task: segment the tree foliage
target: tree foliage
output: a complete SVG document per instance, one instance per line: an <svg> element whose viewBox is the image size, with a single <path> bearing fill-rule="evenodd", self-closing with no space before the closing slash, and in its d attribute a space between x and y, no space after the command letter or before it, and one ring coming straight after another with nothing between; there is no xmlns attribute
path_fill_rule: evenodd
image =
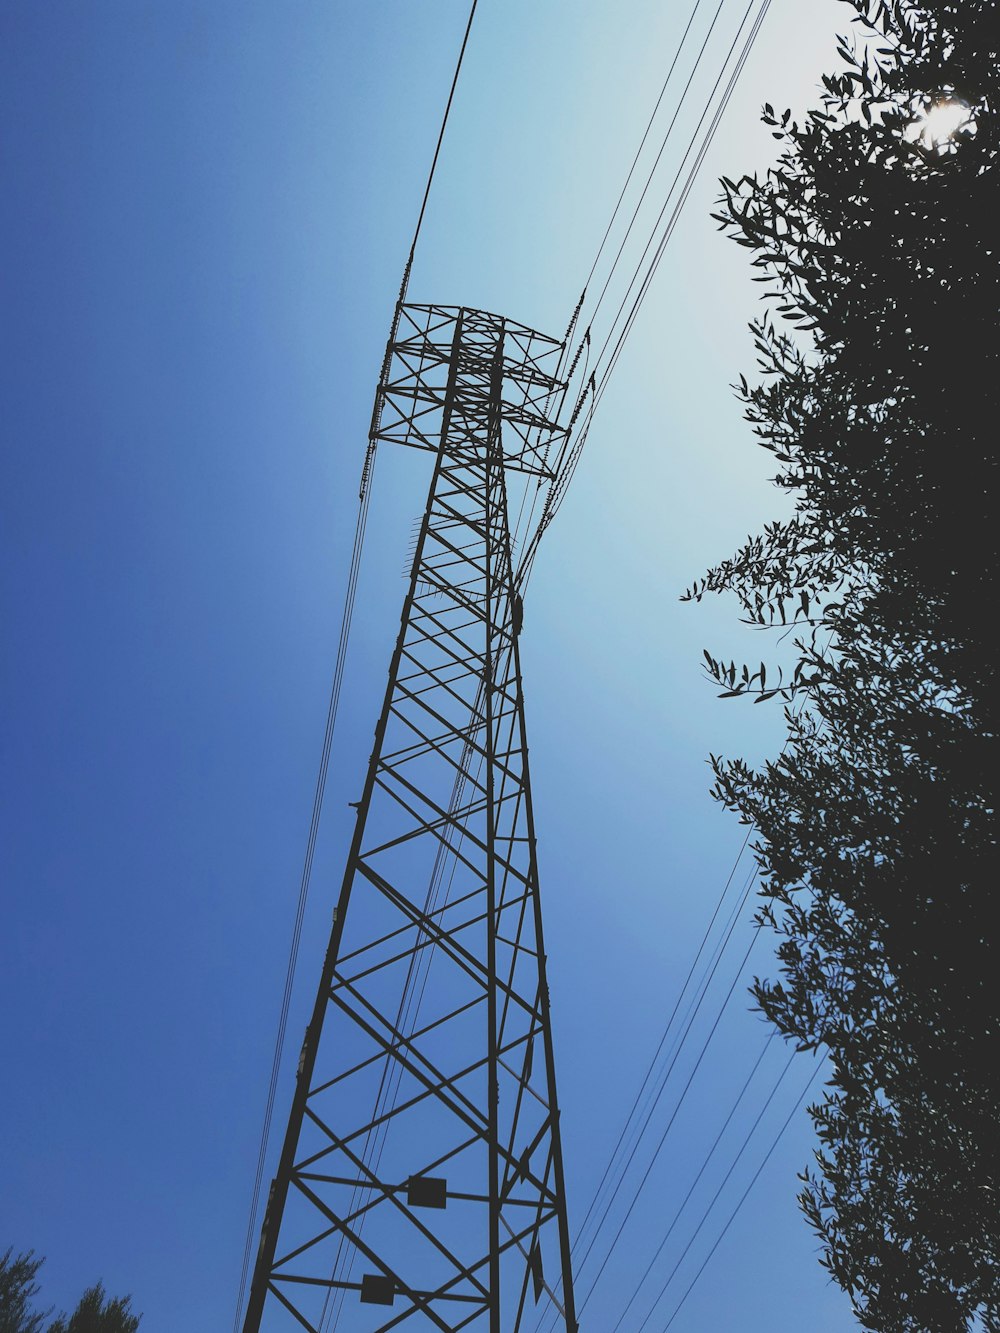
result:
<svg viewBox="0 0 1000 1333"><path fill-rule="evenodd" d="M34 1256L32 1250L14 1257L12 1248L8 1249L0 1258L0 1333L41 1333L45 1316L32 1310L32 1303L40 1290L35 1278L43 1260Z"/></svg>
<svg viewBox="0 0 1000 1333"><path fill-rule="evenodd" d="M996 444L1000 405L1000 9L994 0L849 0L853 34L840 40L841 70L825 78L820 104L800 123L765 106L764 119L783 146L777 165L764 176L725 181L720 224L753 253L768 310L753 326L761 379L738 390L760 444L774 455L794 509L695 584L686 597L731 591L749 624L794 636L793 661L784 676L705 657L722 694L784 700L789 737L780 756L757 771L738 760L712 759L718 799L756 825L762 880L761 918L778 933L779 977L755 983L756 1002L783 1033L804 1048L826 1047L834 1076L823 1101L811 1109L820 1142L816 1167L803 1175L802 1207L822 1241L824 1262L868 1329L917 1333L1000 1327L1000 960L995 942L997 689L991 585L997 569Z"/></svg>
<svg viewBox="0 0 1000 1333"><path fill-rule="evenodd" d="M50 1327L47 1333L136 1333L141 1319L131 1311L131 1297L107 1299L102 1284L98 1283L85 1292L73 1314L68 1317L60 1317Z"/></svg>
<svg viewBox="0 0 1000 1333"><path fill-rule="evenodd" d="M60 1317L48 1324L49 1312L43 1313L32 1308L40 1289L35 1279L44 1259L34 1257L32 1250L14 1257L12 1248L0 1257L0 1333L55 1333L136 1333L142 1318L131 1311L131 1297L107 1298L102 1284L98 1283L85 1292L72 1315Z"/></svg>

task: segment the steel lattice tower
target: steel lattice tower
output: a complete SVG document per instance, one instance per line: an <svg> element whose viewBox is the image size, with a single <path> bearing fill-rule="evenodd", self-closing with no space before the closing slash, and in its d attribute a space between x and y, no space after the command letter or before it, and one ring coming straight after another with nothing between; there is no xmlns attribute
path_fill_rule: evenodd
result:
<svg viewBox="0 0 1000 1333"><path fill-rule="evenodd" d="M537 1302L550 1298L565 1333L576 1331L518 644L521 616L508 514L508 478L533 489L552 479L548 453L566 434L554 422L562 344L494 315L466 308L399 305L372 428L373 439L431 450L435 461L384 699L314 1010L303 1044L291 1114L264 1221L244 1330L373 1333L399 1326L512 1333L533 1326Z"/></svg>

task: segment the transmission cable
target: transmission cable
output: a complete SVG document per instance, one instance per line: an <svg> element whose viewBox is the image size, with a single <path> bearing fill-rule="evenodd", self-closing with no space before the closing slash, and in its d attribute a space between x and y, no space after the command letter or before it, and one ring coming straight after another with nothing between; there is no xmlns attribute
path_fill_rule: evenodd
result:
<svg viewBox="0 0 1000 1333"><path fill-rule="evenodd" d="M659 1245L628 1302L622 1311L612 1333L616 1333L647 1279L716 1151L724 1135L758 1070L776 1034L772 1031L762 1046L754 1063L685 1196L675 1213Z"/></svg>
<svg viewBox="0 0 1000 1333"><path fill-rule="evenodd" d="M642 191L588 323L588 327L592 325L599 311L653 180L656 170L667 147L718 20L727 0L720 0L708 28L703 38L695 60L653 163ZM667 77L669 81L702 0L696 1ZM714 94L714 89L709 98L709 105ZM723 63L723 71L729 58ZM665 82L663 92L667 91Z"/></svg>
<svg viewBox="0 0 1000 1333"><path fill-rule="evenodd" d="M274 1048L272 1066L260 1143L242 1264L234 1328L238 1332L253 1245L254 1232L287 1027L287 1022L297 963L303 922L321 816L326 781L336 724L371 495L373 459L366 459L364 488L360 501L339 637L336 660L301 878Z"/></svg>
<svg viewBox="0 0 1000 1333"><path fill-rule="evenodd" d="M680 195L655 250L652 261L643 279L628 316L615 344L608 367L601 377L600 383L596 385L592 384L593 392L590 405L584 423L580 429L576 444L564 450L563 459L567 460L569 465L567 470L561 477L557 477L551 492L556 498L556 505L547 506L549 511L547 515L544 510L540 528L525 554L526 556L523 565L526 574L530 573L538 537L541 529L546 524L546 518L550 519L561 498L560 490L563 494L579 458L579 454L586 437L596 406L602 396L608 380L616 365L625 342L634 324L636 316L648 290L653 277L656 271L665 248L672 234L681 210L689 194L696 176L712 143L719 124L731 98L737 82L765 18L770 4L770 0L764 0L744 43L743 48L733 69L723 94L709 123L709 127L697 151ZM692 135L688 148L685 153L674 179L669 192L655 224L650 238L641 256L633 278L628 287L619 309L598 359L597 366L599 367L602 362L613 337L615 328L620 320L629 296L639 276L640 271L655 237L665 212L681 178L682 173L697 139L716 94L738 44L740 36L753 9L753 2L747 6L746 11L737 31L709 97L705 108ZM628 1220L639 1194L648 1178L649 1173L669 1130L675 1119L680 1103L678 1103L668 1124L667 1129L662 1137L651 1162L630 1204L628 1209L602 1265L590 1288L582 1306L581 1311L595 1288L598 1281L603 1272L612 1251L617 1243ZM612 1199L606 1207L597 1228L594 1238L591 1242L584 1257L584 1264L592 1248L593 1244L603 1225L617 1190L624 1178L624 1172L631 1161L635 1151L634 1148L626 1166L622 1171L619 1183L612 1195ZM699 1054L697 1062L681 1095L681 1101L688 1090L707 1047L707 1041ZM746 958L749 954L749 950L741 963L739 971L731 986L723 1003L724 1009L733 991L745 964ZM710 1032L708 1040L710 1041L721 1017L721 1010ZM595 1197L595 1204L608 1174L607 1169ZM609 1170L613 1163L615 1155L618 1151L622 1140L620 1139L609 1163ZM689 1023L681 1040L681 1046L691 1028ZM754 931L754 938L751 942L750 948L752 948L758 932ZM640 1090L637 1102L642 1098L642 1087ZM645 1125L640 1133L640 1141L645 1129ZM707 992L707 988L702 993L702 999ZM658 1057L654 1055L654 1064ZM636 218L633 214L633 224ZM717 10L715 18L719 16ZM660 1090L665 1086L665 1081ZM627 1121L626 1129L623 1133L627 1132ZM648 1116L646 1123L648 1126ZM622 249L625 247L623 242ZM602 248L604 243L602 240ZM696 1006L695 1014L698 1006ZM681 994L683 995L683 988ZM589 1209L588 1218L590 1213Z"/></svg>
<svg viewBox="0 0 1000 1333"><path fill-rule="evenodd" d="M581 380L586 383L591 341L591 326L602 304L670 137L725 1L719 0L719 4L702 44L643 188L587 326L573 359L563 390L559 413L564 402L581 354L586 352ZM659 110L702 2L695 1L649 119L604 233L563 341L563 350L556 373L558 375L569 346L569 340L576 325L589 287L629 187ZM538 495L542 482L540 478L531 506L525 531L530 532ZM522 572L519 567L516 578L520 584ZM520 528L521 512L516 527Z"/></svg>
<svg viewBox="0 0 1000 1333"><path fill-rule="evenodd" d="M684 31L676 49L671 63L643 135L630 167L625 181L600 243L584 286L584 294L591 282L634 174L649 135L694 21L701 6L702 0L695 0ZM648 188L652 175L666 145L666 135L639 202L640 206ZM620 247L609 276L608 282L621 255L622 248ZM626 239L635 220L635 212L626 232ZM598 301L598 309L607 287L607 281ZM683 92L678 105L678 111L684 99ZM720 10L725 0L720 0ZM672 129L677 114L671 124ZM589 322L593 320L595 310ZM689 81L684 93L690 85ZM668 128L667 135L671 132Z"/></svg>
<svg viewBox="0 0 1000 1333"><path fill-rule="evenodd" d="M813 1083L824 1067L824 1061L819 1061L810 1076L802 1092L776 1134L763 1158L726 1221L708 1253L660 1333L666 1333L673 1323L685 1302L727 1233L729 1228L768 1162L795 1115L805 1101ZM669 1278L657 1299L657 1303L665 1292L669 1283Z"/></svg>
<svg viewBox="0 0 1000 1333"><path fill-rule="evenodd" d="M673 1007L616 1143L577 1234L574 1249L581 1243L591 1216L599 1200L616 1158L626 1138L630 1137L633 1119L651 1079L679 1010L728 892L740 861L752 834L751 828L747 834L734 862L709 922ZM644 1112L648 1102L643 1107Z"/></svg>
<svg viewBox="0 0 1000 1333"><path fill-rule="evenodd" d="M740 1161L760 1123L790 1069L797 1052L793 1048L769 1093L707 1206L694 1230L670 1272L660 1291L636 1332L641 1333L651 1319L656 1308L697 1238L703 1226ZM659 1247L653 1260L640 1282L641 1286L662 1250L680 1213L678 1212Z"/></svg>
<svg viewBox="0 0 1000 1333"><path fill-rule="evenodd" d="M674 206L623 327L617 339L607 368L597 381L596 374L605 356L645 258L649 251L697 137L753 5L753 0L744 16L667 196L597 360L592 386L591 400L573 442L567 441L557 462L557 473L537 529L527 547L522 565L528 565L533 559L542 533L556 513L577 465L596 410L618 361L694 182L715 135L769 9L771 0L764 0L752 25L706 133L687 175L679 198Z"/></svg>
<svg viewBox="0 0 1000 1333"><path fill-rule="evenodd" d="M683 1020L684 1026L668 1057L666 1070L656 1075L657 1090L649 1095L641 1111L645 1117L626 1159L614 1172L615 1184L602 1209L593 1234L576 1269L578 1276L587 1264L654 1114L667 1087L674 1069L708 993L709 988L750 894L756 874L754 870L748 878L722 939L715 949L715 959L707 975L698 985L698 992L690 1001ZM756 929L748 949L741 960L666 1128L628 1205L626 1213L580 1308L581 1313L597 1285L629 1219L650 1174L739 980L758 934ZM582 1243L588 1220L599 1201L602 1189L614 1164L614 1158L626 1137L632 1133L631 1120L642 1094L642 1087L589 1207L587 1216L574 1241L571 1252L575 1252ZM683 998L686 986L694 970L692 964L657 1050L657 1055L662 1048ZM746 840L737 857L727 883L727 889L746 846ZM655 1054L641 1086L646 1086L657 1060ZM548 1313L548 1308L539 1317L539 1327ZM711 924L702 941L702 949L711 929Z"/></svg>
<svg viewBox="0 0 1000 1333"><path fill-rule="evenodd" d="M585 1265L629 1168L657 1105L666 1087L681 1050L690 1033L695 1019L706 996L714 974L737 925L756 876L756 869L748 877L739 903L733 912L721 943L716 946L716 956L708 975L700 985L700 994L689 1003L683 1034L675 1047L665 1074L658 1075L659 1090L648 1098L643 1110L646 1114L638 1136L626 1161L617 1171L618 1179L611 1196L604 1208L595 1233L588 1245L580 1267ZM610 1247L600 1271L591 1284L584 1302L589 1299L618 1241L667 1137L708 1046L728 1005L760 931L759 923L755 928L749 947L739 965L689 1077L640 1183L634 1192L627 1212ZM589 1218L600 1198L601 1192L620 1148L630 1130L631 1121L643 1091L649 1080L694 969L692 965L663 1035L623 1129L606 1167L600 1183L591 1201L587 1214L574 1242L573 1251L577 1249L586 1231ZM762 1052L716 1140L709 1152L708 1157L712 1156L719 1141L763 1056ZM748 831L727 881L727 888L753 833L753 825ZM700 956L721 906L721 899L697 952ZM690 1196L690 1189L671 1225L672 1229ZM698 1173L692 1188L696 1185L708 1164L707 1158ZM782 753L787 745L787 740L782 746Z"/></svg>
<svg viewBox="0 0 1000 1333"><path fill-rule="evenodd" d="M657 154L647 176L639 199L633 211L609 273L605 281L595 307L589 316L586 331L588 336L632 232L637 222L642 205L652 184L658 166L668 145L692 84L706 52L711 37L725 4L725 0L719 0L708 29L704 35L669 124L660 144ZM601 242L587 282L588 287L609 235L613 221L618 212L627 187L631 179L643 147L648 137L656 112L659 107L701 4L701 0L696 1L681 38L649 123L612 216ZM723 62L720 74L706 103L705 111L702 115L702 120L710 105L722 76L730 60L741 30L746 20L745 15L729 52ZM643 253L643 257L647 253L666 205L665 204L655 224L649 240ZM668 203L676 184L676 177L666 197ZM697 133L697 129L691 137L685 160ZM630 291L638 274L638 267L629 286ZM751 7L755 0L751 0Z"/></svg>
<svg viewBox="0 0 1000 1333"><path fill-rule="evenodd" d="M679 182L683 171L707 116L711 110L714 100L737 47L741 33L757 0L750 0L719 71L674 177L628 287L597 360L595 370L599 368L640 271ZM709 131L703 140L695 159L695 163L687 179L691 185L714 136L714 132L725 110L743 63L738 61L726 91L716 107ZM671 215L671 219L656 252L657 262L672 229L672 223L686 199L686 189ZM752 27L744 48L747 56L763 16L763 8L756 24ZM639 305L655 268L652 266L640 289ZM718 9L713 19L713 25L718 16ZM699 54L699 61L704 49L704 43ZM607 379L605 374L600 381Z"/></svg>
<svg viewBox="0 0 1000 1333"><path fill-rule="evenodd" d="M634 1192L618 1229L580 1307L581 1314L594 1291L629 1220L676 1119L711 1042L715 1034L753 948L759 936L759 927L756 927L734 977L717 1012L709 1031L698 1053L696 1060L640 1181ZM694 1020L693 1015L684 1032L677 1055L691 1030ZM747 900L755 875L750 880L743 902Z"/></svg>
<svg viewBox="0 0 1000 1333"><path fill-rule="evenodd" d="M585 348L587 354L583 371L580 378L584 386L572 415L569 425L570 432L582 407L587 390L587 367L589 360L592 325L599 311L637 220L642 206L653 180L660 161L666 149L687 96L725 2L720 0L707 32L703 38L694 63L646 180L599 296L594 309L591 313L582 339L573 358L563 396L563 402L579 360ZM696 0L670 66L651 116L600 244L570 326L570 330L574 327L590 283L633 175L651 128L683 49L702 1ZM540 527L529 542L518 574L525 577L533 559L538 538L559 505L551 498L559 492L559 500L574 471L578 457L589 428L589 416L587 426L581 431L578 444L570 448L568 438L557 461L554 478L543 509ZM570 463L563 480L560 474L569 447ZM676 178L667 196L668 202L676 183ZM723 71L731 55L732 49L723 64ZM596 388L592 377L590 383L591 391ZM652 236L643 253L644 258L651 242ZM627 290L631 290L637 272ZM534 504L529 519L534 516ZM653 235L659 222L659 217L653 231ZM612 333L617 320L611 325ZM594 404L592 400L591 416Z"/></svg>
<svg viewBox="0 0 1000 1333"><path fill-rule="evenodd" d="M704 159L707 154L769 8L771 0L764 1L747 38L685 180L680 196L669 217L653 256L614 348L608 367L599 380L588 416L592 416L601 398L648 291ZM657 227L666 209L708 110L707 105L672 184L670 192L657 220ZM655 235L655 227L612 325L612 333L623 311L630 292ZM612 341L610 332L598 358L598 367ZM728 53L726 64L731 57L739 36L739 31ZM725 68L725 63L713 89L713 96L722 78ZM740 27L741 32L752 7L750 3Z"/></svg>

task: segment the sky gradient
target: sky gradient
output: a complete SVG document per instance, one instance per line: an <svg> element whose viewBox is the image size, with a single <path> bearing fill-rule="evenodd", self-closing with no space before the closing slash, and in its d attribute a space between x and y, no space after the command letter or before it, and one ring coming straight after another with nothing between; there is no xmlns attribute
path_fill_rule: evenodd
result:
<svg viewBox="0 0 1000 1333"><path fill-rule="evenodd" d="M98 1277L144 1312L142 1333L208 1332L231 1327L260 1125L335 650L371 402L391 313L468 7L463 0L391 0L386 5L250 0L0 0L0 153L4 179L2 588L4 701L0 1002L8 1019L0 1127L0 1245L44 1253L43 1299L65 1309ZM541 549L526 605L522 651L571 1223L579 1223L745 833L708 798L710 751L760 758L780 746L780 710L718 701L700 669L701 650L760 659L731 605L680 606L680 591L781 505L728 385L754 362L746 322L759 309L746 258L709 220L719 178L766 166L774 144L756 117L761 103L807 107L845 19L828 0L776 0L603 402L570 494ZM412 300L482 306L561 337L662 80L688 6L481 0L410 286ZM382 451L290 1029L293 1049L309 1008L403 596L407 541L426 492L426 459ZM793 1197L812 1134L800 1112L671 1328L681 1333L738 1327L745 1333L844 1333L853 1326L846 1299L827 1283ZM611 1329L767 1036L740 983L582 1327ZM809 1070L797 1061L649 1328L659 1333L796 1097ZM731 1131L734 1152L786 1057L774 1040ZM710 1170L656 1270L666 1276L725 1170ZM710 992L720 1001L751 938L747 911ZM632 1309L623 1333L635 1333L659 1282ZM769 941L760 939L746 971L766 971ZM676 1100L698 1050L670 1083ZM726 0L730 33L745 7ZM290 1083L279 1089L279 1132Z"/></svg>

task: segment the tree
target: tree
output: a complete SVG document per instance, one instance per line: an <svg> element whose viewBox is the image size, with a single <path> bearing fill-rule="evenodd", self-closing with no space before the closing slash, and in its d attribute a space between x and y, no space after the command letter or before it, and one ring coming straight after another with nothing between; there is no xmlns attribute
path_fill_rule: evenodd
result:
<svg viewBox="0 0 1000 1333"><path fill-rule="evenodd" d="M41 1313L31 1308L40 1290L35 1278L44 1260L30 1251L12 1258L12 1248L0 1257L0 1333L42 1333L51 1312ZM107 1299L103 1286L99 1283L86 1291L71 1316L61 1316L47 1326L47 1333L136 1333L142 1318L131 1311L131 1297Z"/></svg>
<svg viewBox="0 0 1000 1333"><path fill-rule="evenodd" d="M763 888L759 918L777 933L779 978L756 980L755 1001L780 1031L804 1049L826 1047L833 1074L826 1096L811 1111L821 1145L800 1197L831 1273L849 1294L863 1327L895 1333L951 1333L977 1323L1000 1331L1000 960L995 942L997 687L990 590L997 567L996 424L1000 417L1000 157L995 117L1000 105L1000 12L994 0L846 0L855 12L855 39L840 39L841 72L825 77L821 104L800 123L766 105L763 118L784 146L777 166L764 176L725 181L720 224L753 253L770 312L752 326L762 381L738 389L760 444L773 454L795 509L697 582L686 597L732 591L747 621L762 629L793 627L795 645L784 675L705 657L722 694L784 701L789 735L781 755L756 772L740 760L713 759L716 797L755 827Z"/></svg>
<svg viewBox="0 0 1000 1333"><path fill-rule="evenodd" d="M48 1333L136 1333L142 1318L131 1311L131 1297L107 1299L102 1284L98 1283L85 1292L73 1314L68 1317L62 1316L50 1326Z"/></svg>
<svg viewBox="0 0 1000 1333"><path fill-rule="evenodd" d="M44 1259L35 1258L32 1250L14 1257L11 1247L0 1258L0 1333L41 1333L45 1315L32 1312L31 1306L39 1290L35 1277Z"/></svg>

